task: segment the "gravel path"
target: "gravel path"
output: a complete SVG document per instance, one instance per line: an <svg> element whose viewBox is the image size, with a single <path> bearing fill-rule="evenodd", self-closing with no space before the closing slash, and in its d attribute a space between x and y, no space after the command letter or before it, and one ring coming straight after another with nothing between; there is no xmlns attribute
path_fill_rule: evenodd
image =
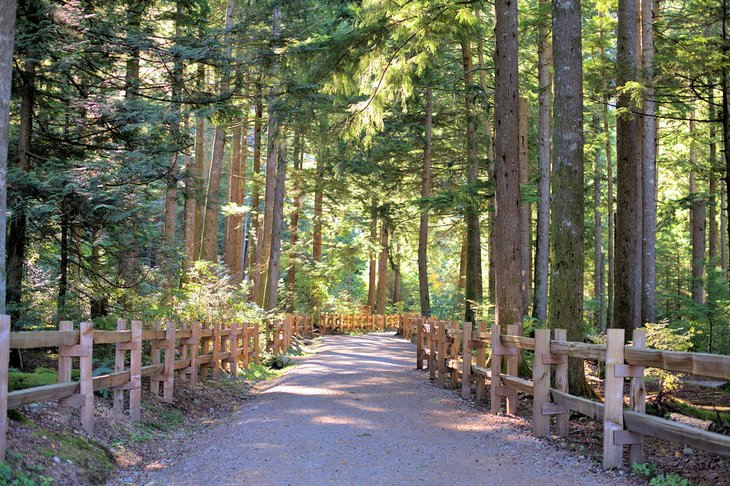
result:
<svg viewBox="0 0 730 486"><path fill-rule="evenodd" d="M149 472L143 484L318 484L484 484L505 485L626 484L626 478L607 477L589 460L580 460L566 451L551 448L549 442L534 438L524 424L514 419L483 413L451 392L439 389L429 383L427 373L414 371L415 347L402 339L382 334L362 336L329 336L323 339L315 355L308 357L255 399L249 402L225 424L208 429L205 434L172 455L169 463L156 465L161 469Z"/></svg>

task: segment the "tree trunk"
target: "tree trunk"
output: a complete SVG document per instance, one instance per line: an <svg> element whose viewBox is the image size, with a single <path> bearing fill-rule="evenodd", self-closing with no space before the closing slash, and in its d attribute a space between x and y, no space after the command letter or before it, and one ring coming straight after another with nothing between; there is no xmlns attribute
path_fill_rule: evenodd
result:
<svg viewBox="0 0 730 486"><path fill-rule="evenodd" d="M553 23L555 87L553 107L553 170L551 182L553 188L550 244L552 260L548 313L548 321L552 327L567 327L568 340L581 342L585 339L583 327L584 215L583 186L584 182L583 137L582 55L581 42L581 17L580 2L568 0L552 0ZM569 386L571 394L586 395L588 391L582 360L569 359Z"/></svg>
<svg viewBox="0 0 730 486"><path fill-rule="evenodd" d="M552 88L552 81L550 73L550 67L552 63L552 48L549 38L549 21L541 21L538 30L538 136L537 217L534 282L533 317L540 323L544 322L547 318L548 283L549 238L550 160L550 144L551 116L550 104ZM541 4L547 4L549 0L541 0Z"/></svg>
<svg viewBox="0 0 730 486"><path fill-rule="evenodd" d="M7 164L9 137L9 122L12 75L16 4L16 0L6 0L0 12L0 255L4 255L6 251L7 177ZM0 258L0 315L4 315L6 311L6 267L5 258Z"/></svg>
<svg viewBox="0 0 730 486"><path fill-rule="evenodd" d="M251 284L250 300L254 302L258 301L260 278L259 267L260 269L260 247L257 242L260 235L260 177L262 116L263 111L262 94L262 86L258 82L256 87L255 104L254 134L253 157L252 192L252 221L251 223L252 229L249 235L249 277Z"/></svg>
<svg viewBox="0 0 730 486"><path fill-rule="evenodd" d="M7 302L13 322L17 322L21 316L19 306L22 300L23 286L23 273L25 260L26 234L27 225L25 209L21 194L15 194L11 210L7 240ZM24 63L22 77L20 120L18 132L18 144L17 167L22 173L27 173L30 168L30 148L32 136L33 112L35 93L36 63L35 59L27 59Z"/></svg>
<svg viewBox="0 0 730 486"><path fill-rule="evenodd" d="M371 246L369 253L369 270L368 297L367 304L370 308L371 313L375 309L376 289L376 284L377 264L376 253L374 249L377 243L377 239L378 235L377 230L377 208L375 199L373 197L371 204L370 238L369 239Z"/></svg>
<svg viewBox="0 0 730 486"><path fill-rule="evenodd" d="M594 317L594 324L597 329L605 331L606 325L604 283L604 261L602 249L602 228L601 205L601 167L600 165L602 149L598 144L595 149L594 186L593 202L594 208L594 295L598 304L598 308ZM601 124L599 115L594 113L593 120L593 129L596 139L600 137Z"/></svg>
<svg viewBox="0 0 730 486"><path fill-rule="evenodd" d="M641 32L642 44L642 66L646 90L643 102L641 157L642 157L642 279L641 323L655 322L656 296L656 192L656 128L653 85L654 81L653 4L653 0L642 0Z"/></svg>
<svg viewBox="0 0 730 486"><path fill-rule="evenodd" d="M320 150L316 165L316 176L314 202L314 215L312 251L314 262L321 262L322 258L322 225L323 197L322 184L324 176L324 150Z"/></svg>
<svg viewBox="0 0 730 486"><path fill-rule="evenodd" d="M226 137L224 122L221 121L215 128L214 134L213 149L207 189L207 197L203 227L203 258L213 262L217 261L218 245L218 215L220 203L220 185ZM235 6L235 0L229 0L227 5L225 25L226 33L224 44L224 56L229 59L232 51L231 44L231 31L233 27L233 13ZM224 94L228 91L230 83L230 68L227 63L223 70L220 85L220 93Z"/></svg>
<svg viewBox="0 0 730 486"><path fill-rule="evenodd" d="M617 211L616 215L614 305L612 324L626 329L626 340L630 339L633 329L641 325L641 288L642 270L641 243L642 226L641 221L641 179L637 177L640 167L638 158L637 121L632 111L633 107L628 93L618 94L617 108L618 112L616 133L617 143ZM617 36L616 84L619 89L628 83L636 80L636 0L619 0Z"/></svg>
<svg viewBox="0 0 730 486"><path fill-rule="evenodd" d="M467 249L467 237L465 232L461 240L460 255L460 262L458 278L457 283L457 288L461 290L465 289L466 273Z"/></svg>
<svg viewBox="0 0 730 486"><path fill-rule="evenodd" d="M690 111L690 163L691 167L689 188L691 204L690 213L690 224L692 248L692 263L691 267L692 283L692 298L695 303L701 305L705 303L704 268L706 248L706 225L705 202L703 198L698 192L696 179L697 156L696 151L695 132L694 111Z"/></svg>
<svg viewBox="0 0 730 486"><path fill-rule="evenodd" d="M607 214L608 224L607 226L608 254L607 308L606 327L610 328L613 327L614 281L614 247L615 241L614 228L615 216L614 209L613 174L610 130L608 116L608 98L604 99L603 122L603 129L605 136L606 171L607 177Z"/></svg>
<svg viewBox="0 0 730 486"><path fill-rule="evenodd" d="M294 198L290 226L290 245L289 268L287 279L287 289L288 297L287 312L294 313L295 307L295 294L296 272L299 212L301 208L301 171L303 166L304 152L304 135L300 130L294 155L294 171L293 175L294 183Z"/></svg>
<svg viewBox="0 0 730 486"><path fill-rule="evenodd" d="M205 157L204 138L204 116L196 114L194 149L194 158L188 158L186 181L184 215L184 228L185 254L188 262L200 259L200 243L202 222L200 217L201 209L201 180L203 176L203 161ZM199 62L197 70L197 81L199 90L203 89L205 74L205 66Z"/></svg>
<svg viewBox="0 0 730 486"><path fill-rule="evenodd" d="M508 324L522 324L522 292L521 271L522 259L519 232L514 230L520 222L519 200L519 156L515 148L519 146L518 73L517 2L507 0L497 0L495 4L496 23L495 28L495 124L496 128L495 145L495 219L494 236L496 321L504 330Z"/></svg>
<svg viewBox="0 0 730 486"><path fill-rule="evenodd" d="M384 315L386 310L387 302L387 276L388 254L388 228L386 220L384 218L381 223L380 238L380 247L381 247L378 264L377 300L377 314Z"/></svg>
<svg viewBox="0 0 730 486"><path fill-rule="evenodd" d="M714 88L711 87L708 91L708 117L711 121L709 124L709 162L710 166L709 185L709 226L708 230L709 236L709 263L714 272L720 263L720 259L718 253L720 239L717 219L718 215L718 181L717 176L718 164L717 157L716 128L715 124L716 114L714 94ZM720 207L722 211L722 203Z"/></svg>
<svg viewBox="0 0 730 486"><path fill-rule="evenodd" d="M494 237L495 209L494 199L487 200L488 222L488 301L491 305L495 303L495 283L494 260ZM487 176L490 181L494 182L494 146L490 116L489 103L484 103L486 108L483 118L483 123L484 139L486 147L487 169ZM478 40L478 44L477 48L478 54L480 86L483 93L488 93L486 77L486 66L484 61L483 46L483 40L482 36L477 36Z"/></svg>
<svg viewBox="0 0 730 486"><path fill-rule="evenodd" d="M235 283L239 282L243 279L244 238L244 214L240 210L244 208L245 194L245 178L247 154L248 113L244 110L244 115L241 125L233 129L233 142L229 183L229 203L237 208L236 212L227 217L228 222L224 252L224 260Z"/></svg>
<svg viewBox="0 0 730 486"><path fill-rule="evenodd" d="M520 197L520 238L522 262L522 284L523 300L522 311L524 316L529 315L529 311L531 280L531 269L532 265L531 254L532 235L531 232L531 206L528 200L524 200ZM528 103L526 98L519 98L520 122L519 160L520 166L520 185L527 185L529 181L528 124Z"/></svg>
<svg viewBox="0 0 730 486"><path fill-rule="evenodd" d="M269 311L278 309L278 285L280 273L280 263L283 217L283 207L285 191L287 144L286 135L280 134L277 138L277 151L276 184L273 204L270 258L268 265L267 295L265 309Z"/></svg>
<svg viewBox="0 0 730 486"><path fill-rule="evenodd" d="M728 208L727 191L723 180L721 184L721 197L720 220L720 263L723 274L723 278L727 277L728 262L727 247L727 238L728 226L727 222L728 218Z"/></svg>
<svg viewBox="0 0 730 486"><path fill-rule="evenodd" d="M393 268L394 272L393 295L393 305L397 304L400 300L401 282L401 270L400 239L396 238L396 251Z"/></svg>
<svg viewBox="0 0 730 486"><path fill-rule="evenodd" d="M424 206L421 211L419 230L418 257L419 287L419 295L421 315L425 317L430 317L430 299L428 279L428 261L427 257L428 245L429 210ZM425 89L425 112L424 127L425 131L424 142L421 198L425 199L430 196L431 178L431 162L432 118L433 104L431 87ZM371 264L371 274L373 273Z"/></svg>
<svg viewBox="0 0 730 486"><path fill-rule="evenodd" d="M476 187L478 182L479 168L479 160L477 151L476 130L476 114L474 106L472 90L473 80L472 58L470 42L466 34L462 34L461 38L462 60L464 73L465 95L467 190L472 197L473 204L469 204L465 209L465 217L467 233L466 244L465 318L465 322L476 322L474 306L480 306L482 301L481 241L480 236L479 205L476 201L477 197Z"/></svg>

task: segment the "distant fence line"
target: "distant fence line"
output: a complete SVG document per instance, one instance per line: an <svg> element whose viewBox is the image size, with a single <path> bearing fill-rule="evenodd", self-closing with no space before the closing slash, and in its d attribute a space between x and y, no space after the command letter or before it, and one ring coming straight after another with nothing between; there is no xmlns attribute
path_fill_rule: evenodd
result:
<svg viewBox="0 0 730 486"><path fill-rule="evenodd" d="M532 418L534 434L539 437L549 437L552 417L556 417L556 433L562 437L569 434L568 411L575 411L603 422L603 467L607 469L623 466L623 446L630 446L630 463L643 463L643 437L650 436L682 444L730 458L730 437L700 429L644 413L646 397L644 378L645 366L730 381L730 356L646 349L646 330L636 329L633 333L633 346L624 345L624 329L608 329L607 344L590 344L568 341L566 329L554 329L552 339L549 329L536 329L534 338L517 335L517 325L507 326L507 334L502 334L500 325L492 325L488 333L484 322L474 328L472 324L408 316L399 331L405 339L415 339L417 356L416 367L422 370L426 366L432 379L441 387L458 388L460 382L463 399L471 399L473 389L477 401L483 399L489 387L492 414L500 410L504 398L506 413L515 414L517 410L517 391L533 396ZM605 363L604 401L600 402L572 395L568 391L568 357L601 361ZM520 350L533 351L532 381L517 376ZM630 379L628 392L629 406L625 407L624 387L626 378ZM487 349L491 349L491 365L487 368ZM551 385L551 375L554 367L554 381Z"/></svg>

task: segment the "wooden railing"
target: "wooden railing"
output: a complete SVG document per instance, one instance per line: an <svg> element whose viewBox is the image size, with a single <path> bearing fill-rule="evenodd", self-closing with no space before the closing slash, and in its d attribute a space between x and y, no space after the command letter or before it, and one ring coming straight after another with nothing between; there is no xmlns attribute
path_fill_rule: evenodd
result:
<svg viewBox="0 0 730 486"><path fill-rule="evenodd" d="M345 314L321 313L319 322L321 335L334 332L370 332L381 331L389 329L401 329L404 316L399 314L383 315L361 314Z"/></svg>
<svg viewBox="0 0 730 486"><path fill-rule="evenodd" d="M286 354L291 345L293 336L301 337L314 335L313 320L311 316L305 315L301 315L287 314L284 319L280 319L267 322L266 326L267 344L267 350L276 355Z"/></svg>
<svg viewBox="0 0 730 486"><path fill-rule="evenodd" d="M533 396L532 418L534 435L545 437L550 435L551 416L556 416L556 434L567 437L569 429L569 410L603 421L604 434L603 465L606 469L622 466L624 445L630 445L630 462L643 463L643 437L648 436L680 443L730 458L730 437L700 429L644 413L646 395L644 383L644 367L660 368L672 372L684 372L711 378L730 380L730 356L645 349L646 335L643 329L634 330L632 346L624 345L624 329L609 329L607 345L598 345L567 341L567 331L555 328L552 340L549 329L536 329L534 338L518 336L516 326L507 326L507 334L502 334L499 325L493 325L488 334L484 323L473 329L472 324L408 317L404 336L415 335L418 370L427 365L431 377L439 386L457 388L460 381L463 399L471 398L473 385L476 399L483 399L489 385L492 414L500 410L504 398L506 412L512 414L517 412L517 391ZM568 357L604 361L606 366L604 400L600 402L568 394ZM533 351L532 381L517 376L520 350ZM625 407L624 387L626 378L630 379L628 408ZM491 366L486 368L488 347L491 351ZM554 366L554 383L550 383Z"/></svg>
<svg viewBox="0 0 730 486"><path fill-rule="evenodd" d="M0 315L0 460L4 460L7 425L7 410L34 403L57 400L61 406L80 408L81 427L91 435L94 429L94 392L110 388L113 393L113 407L116 412L123 413L125 391L129 393L129 415L132 420L140 420L142 377L149 376L151 393L168 402L173 401L173 388L176 379L196 384L200 378L218 378L222 369L235 378L239 366L248 367L250 362L260 363L259 323L236 324L216 322L212 324L195 322L177 327L174 322L158 323L151 329L143 329L143 321L118 320L117 331L95 330L91 322L81 322L76 330L72 322L61 321L58 331L10 332L10 317ZM36 348L58 348L58 383L8 392L8 366L10 349L31 349ZM313 334L312 317L288 315L284 320L272 322L273 341L277 343L276 353L285 353L291 343L292 335ZM92 362L94 346L115 344L115 369L113 373L93 377ZM143 344L150 341L150 365L142 366ZM78 381L72 381L73 358L78 358L80 377ZM287 337L282 340L282 330Z"/></svg>

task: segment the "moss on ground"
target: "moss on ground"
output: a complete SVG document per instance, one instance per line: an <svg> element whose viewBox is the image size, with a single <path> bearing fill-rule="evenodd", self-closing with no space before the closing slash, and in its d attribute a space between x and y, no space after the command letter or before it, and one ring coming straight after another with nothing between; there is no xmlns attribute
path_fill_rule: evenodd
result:
<svg viewBox="0 0 730 486"><path fill-rule="evenodd" d="M17 371L10 371L8 374L8 390L12 391L35 387L53 384L57 383L57 373L54 371L43 367L39 367L32 373L28 373Z"/></svg>
<svg viewBox="0 0 730 486"><path fill-rule="evenodd" d="M52 442L51 447L39 447L38 452L42 455L49 458L57 458L61 461L70 461L82 468L89 482L93 484L104 484L115 470L115 461L109 450L97 443L82 436L75 435L71 433L56 433L48 431L38 431L37 435L45 437Z"/></svg>

